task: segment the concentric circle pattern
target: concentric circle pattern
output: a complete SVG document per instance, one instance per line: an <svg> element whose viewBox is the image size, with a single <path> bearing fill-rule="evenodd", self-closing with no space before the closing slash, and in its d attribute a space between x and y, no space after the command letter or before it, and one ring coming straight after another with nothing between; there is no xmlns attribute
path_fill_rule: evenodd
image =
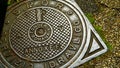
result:
<svg viewBox="0 0 120 68"><path fill-rule="evenodd" d="M16 53L25 59L28 59L32 61L45 61L55 57L62 53L68 46L71 40L72 32L71 25L68 19L63 13L56 9L47 7L40 7L42 8L37 8L31 9L19 15L17 19L15 20L15 24L13 24L10 33L10 40L11 46ZM40 13L36 13L39 11L41 11ZM42 17L37 17L40 16ZM41 14L43 15L40 15Z"/></svg>
<svg viewBox="0 0 120 68"><path fill-rule="evenodd" d="M6 14L5 24L4 24L1 41L2 45L0 47L2 51L2 55L5 60L5 64L8 65L8 64L12 66L9 67L16 68L34 68L38 67L43 68L59 68L62 66L66 66L61 68L66 68L74 62L82 52L82 48L84 48L85 41L87 37L87 32L85 21L82 17L77 8L72 5L67 1L57 0L24 0L26 1L22 1L18 4L11 6L13 7L8 8L9 11ZM7 60L7 64L6 62Z"/></svg>

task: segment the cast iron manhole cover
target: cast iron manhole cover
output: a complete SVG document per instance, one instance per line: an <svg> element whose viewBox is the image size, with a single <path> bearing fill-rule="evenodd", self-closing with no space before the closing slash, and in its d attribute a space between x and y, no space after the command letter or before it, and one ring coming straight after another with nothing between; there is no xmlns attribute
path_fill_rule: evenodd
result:
<svg viewBox="0 0 120 68"><path fill-rule="evenodd" d="M0 47L1 47L1 60L5 67L18 68L18 67L23 68L60 68L58 67L64 68L68 67L72 68L77 66L91 59L92 58L97 56L105 52L107 49L105 45L99 36L93 28L81 10L74 1L68 0L70 1L54 0L33 0L29 1L24 1L20 3L9 8L7 13L5 23L3 29Z"/></svg>

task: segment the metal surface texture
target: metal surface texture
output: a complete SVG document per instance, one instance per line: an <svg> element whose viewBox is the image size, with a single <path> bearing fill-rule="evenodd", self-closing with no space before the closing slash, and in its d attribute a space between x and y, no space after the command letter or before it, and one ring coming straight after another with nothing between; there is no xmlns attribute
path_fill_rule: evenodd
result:
<svg viewBox="0 0 120 68"><path fill-rule="evenodd" d="M4 67L13 68L73 68L88 61L89 60L107 51L107 47L106 46L100 37L94 29L80 8L74 0L64 0L66 1L60 0L30 0L26 1L22 1L18 4L12 6L8 8L4 25L1 39L0 43L1 53L0 51L1 56L0 58L2 59L1 62L4 66Z"/></svg>

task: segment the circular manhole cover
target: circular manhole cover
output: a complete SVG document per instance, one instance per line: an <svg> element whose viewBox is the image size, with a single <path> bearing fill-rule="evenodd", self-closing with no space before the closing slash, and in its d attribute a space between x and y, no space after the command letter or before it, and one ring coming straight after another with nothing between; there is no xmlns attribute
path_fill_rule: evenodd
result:
<svg viewBox="0 0 120 68"><path fill-rule="evenodd" d="M70 7L73 5L71 5L66 2L65 3L63 2L52 0L46 1L48 0L42 0L36 1L38 0L34 1L24 1L16 5L14 5L11 7L9 9L7 13L2 35L3 35L1 39L2 41L2 45L4 48L0 51L2 51L2 55L8 63L15 67L16 67L20 66L18 65L25 66L21 64L24 63L27 65L31 65L39 63L39 65L44 66L48 65L48 68L53 66L54 68L54 63L55 63L57 68L66 64L67 63L70 65L72 61L74 61L73 57L77 57L75 55L77 54L82 44L84 43L83 40L85 40L85 27L86 29L84 22L83 24L79 15L78 16L79 13L75 7Z"/></svg>

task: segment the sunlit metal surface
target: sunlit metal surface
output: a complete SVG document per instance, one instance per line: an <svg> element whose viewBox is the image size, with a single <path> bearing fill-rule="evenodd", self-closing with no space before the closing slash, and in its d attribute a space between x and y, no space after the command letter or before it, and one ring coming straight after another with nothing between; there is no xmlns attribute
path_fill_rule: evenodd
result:
<svg viewBox="0 0 120 68"><path fill-rule="evenodd" d="M19 67L24 68L57 68L62 67L60 68L65 68L70 67L68 68L73 68L88 61L89 60L107 51L107 47L106 46L100 37L94 29L80 8L76 3L74 0L68 0L64 1L60 0L38 0L34 1L24 1L20 3L9 8L7 13L5 23L3 29L1 41L1 56L2 62L5 66L13 68L13 67L17 68Z"/></svg>

